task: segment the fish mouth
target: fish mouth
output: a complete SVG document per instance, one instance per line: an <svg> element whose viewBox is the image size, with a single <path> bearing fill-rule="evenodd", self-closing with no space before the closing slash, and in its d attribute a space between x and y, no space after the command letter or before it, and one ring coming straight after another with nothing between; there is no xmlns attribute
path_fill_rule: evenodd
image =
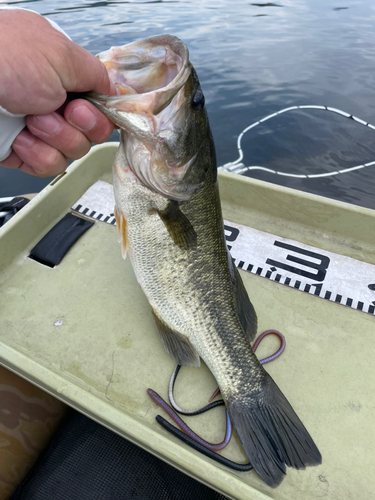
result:
<svg viewBox="0 0 375 500"><path fill-rule="evenodd" d="M174 97L187 81L191 73L191 65L189 61L189 53L185 44L175 36L169 35L160 35L143 40L134 42L121 47L114 47L97 55L99 59L106 67L110 78L117 88L119 95L109 96L92 93L87 93L86 98L99 108L116 125L134 133L141 133L151 127L150 119L158 114L169 105ZM144 119L134 120L134 114L144 115ZM129 112L133 117L127 116Z"/></svg>
<svg viewBox="0 0 375 500"><path fill-rule="evenodd" d="M194 167L199 152L195 151L186 155L180 152L174 154L179 136L186 128L186 120L185 116L186 102L184 87L192 73L192 66L189 60L189 53L185 44L173 35L160 35L119 47L114 47L97 55L106 67L110 78L116 85L119 95L109 96L90 93L85 96L91 102L116 125L122 130L121 135L125 154L130 168L139 180L151 190L176 201L187 201L204 183L187 184L183 180Z"/></svg>

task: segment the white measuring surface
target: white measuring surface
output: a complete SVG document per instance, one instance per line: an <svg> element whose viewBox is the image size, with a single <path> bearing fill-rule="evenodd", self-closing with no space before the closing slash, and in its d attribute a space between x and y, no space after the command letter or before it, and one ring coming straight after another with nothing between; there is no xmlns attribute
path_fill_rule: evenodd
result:
<svg viewBox="0 0 375 500"><path fill-rule="evenodd" d="M112 184L102 181L98 181L92 185L72 207L72 209L86 216L115 225L115 217L113 212L115 204Z"/></svg>
<svg viewBox="0 0 375 500"><path fill-rule="evenodd" d="M243 270L322 298L346 306L374 315L375 311L375 266L352 258L336 254L228 221L224 221L225 233L228 246L236 266ZM72 206L73 210L92 218L115 225L113 210L115 204L112 185L102 181L98 181Z"/></svg>

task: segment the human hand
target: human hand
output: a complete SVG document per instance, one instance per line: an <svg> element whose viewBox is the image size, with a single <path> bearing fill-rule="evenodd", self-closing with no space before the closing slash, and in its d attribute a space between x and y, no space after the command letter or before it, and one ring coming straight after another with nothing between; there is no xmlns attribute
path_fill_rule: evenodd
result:
<svg viewBox="0 0 375 500"><path fill-rule="evenodd" d="M28 115L26 119L27 127L17 136L12 145L12 153L0 164L6 167L21 170L29 174L45 177L62 173L67 168L67 159L76 159L85 155L90 149L92 142L101 143L108 139L113 130L113 124L89 102L81 99L71 101L63 107L67 97L67 92L84 92L89 90L108 95L116 95L115 86L110 80L104 66L97 58L52 27L48 21L38 14L21 10L5 10L0 12L0 95L0 105L11 113Z"/></svg>

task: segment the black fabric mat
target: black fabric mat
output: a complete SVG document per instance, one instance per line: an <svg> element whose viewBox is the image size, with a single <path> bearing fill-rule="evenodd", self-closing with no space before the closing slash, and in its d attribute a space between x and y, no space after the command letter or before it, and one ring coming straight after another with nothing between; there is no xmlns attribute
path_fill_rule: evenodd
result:
<svg viewBox="0 0 375 500"><path fill-rule="evenodd" d="M46 451L40 458L13 495L10 500L228 500L224 496L192 479L116 434L77 412L72 410Z"/></svg>

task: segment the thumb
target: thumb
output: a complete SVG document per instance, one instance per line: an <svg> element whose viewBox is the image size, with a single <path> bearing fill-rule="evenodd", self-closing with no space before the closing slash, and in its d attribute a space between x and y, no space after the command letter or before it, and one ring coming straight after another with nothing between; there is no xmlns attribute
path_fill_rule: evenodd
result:
<svg viewBox="0 0 375 500"><path fill-rule="evenodd" d="M71 55L69 71L60 73L60 77L64 87L67 92L81 92L92 91L107 95L116 95L116 87L109 77L105 66L99 59L83 48L71 41Z"/></svg>

